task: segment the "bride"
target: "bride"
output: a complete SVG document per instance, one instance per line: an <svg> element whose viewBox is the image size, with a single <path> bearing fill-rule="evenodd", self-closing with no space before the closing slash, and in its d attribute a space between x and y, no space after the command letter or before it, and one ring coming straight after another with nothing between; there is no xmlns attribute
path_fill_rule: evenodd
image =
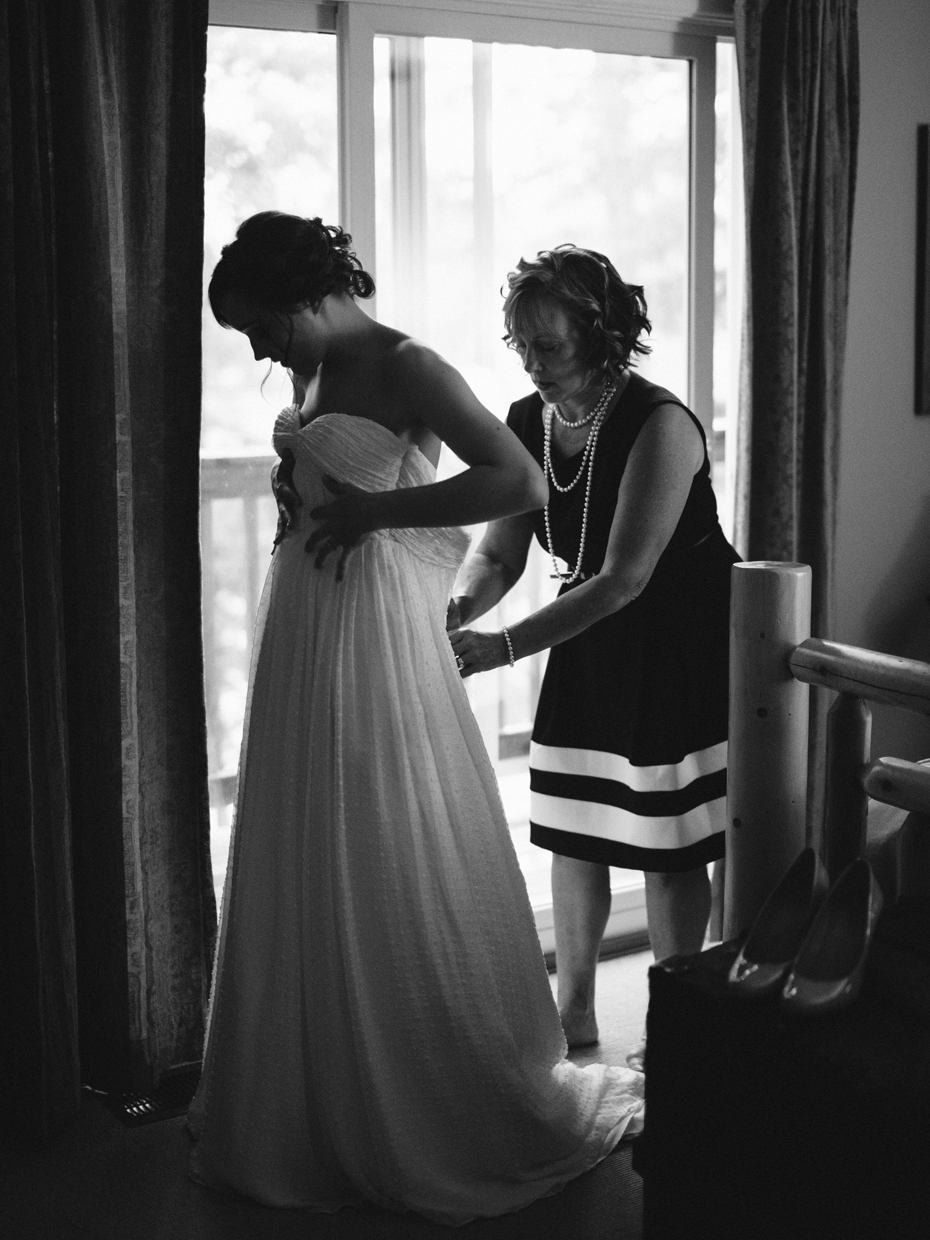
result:
<svg viewBox="0 0 930 1240"><path fill-rule="evenodd" d="M445 634L446 605L469 538L459 527L539 508L548 494L541 472L511 432L479 403L459 374L426 346L368 317L356 303L375 289L338 226L267 211L244 222L212 273L209 296L217 320L247 335L255 355L288 367L302 400L278 416L273 441L302 503L276 548L260 608L202 1080L190 1113L195 1179L276 1206L332 1211L361 1199L450 1225L513 1211L562 1187L642 1127L643 1077L627 1068L571 1065L493 773ZM468 465L457 477L433 481L442 442Z"/></svg>

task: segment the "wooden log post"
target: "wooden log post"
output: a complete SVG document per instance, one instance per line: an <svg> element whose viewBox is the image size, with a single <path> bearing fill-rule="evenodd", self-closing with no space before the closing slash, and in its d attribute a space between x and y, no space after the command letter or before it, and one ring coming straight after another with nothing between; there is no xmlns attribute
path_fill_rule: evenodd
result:
<svg viewBox="0 0 930 1240"><path fill-rule="evenodd" d="M875 652L823 639L808 638L790 656L790 665L795 678L809 684L820 685L876 702L885 703L930 716L930 664Z"/></svg>
<svg viewBox="0 0 930 1240"><path fill-rule="evenodd" d="M809 687L793 678L788 661L793 649L810 634L811 569L803 564L760 561L734 564L732 571L730 630L730 692L728 752L727 847L723 928L724 938L734 938L749 926L767 896L805 844Z"/></svg>
<svg viewBox="0 0 930 1240"><path fill-rule="evenodd" d="M864 787L868 795L885 803L930 816L930 758L917 763L886 756L875 761L865 776Z"/></svg>
<svg viewBox="0 0 930 1240"><path fill-rule="evenodd" d="M863 781L865 791L882 805L873 806L869 817L868 846L870 860L883 887L891 887L891 897L885 892L889 903L905 898L930 905L930 758L917 763L886 756L872 764ZM910 812L895 830L892 806ZM886 819L890 829L878 830L880 818Z"/></svg>
<svg viewBox="0 0 930 1240"><path fill-rule="evenodd" d="M840 691L828 713L827 724L825 766L825 801L822 844L823 860L832 883L847 865L865 852L868 805L868 795L863 785L863 779L870 763L871 712L867 702L852 694Z"/></svg>

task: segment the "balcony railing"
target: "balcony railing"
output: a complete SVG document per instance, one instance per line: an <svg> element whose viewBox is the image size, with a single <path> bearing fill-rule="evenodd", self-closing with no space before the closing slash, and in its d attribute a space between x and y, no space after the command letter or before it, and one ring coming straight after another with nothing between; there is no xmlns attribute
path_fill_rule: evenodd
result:
<svg viewBox="0 0 930 1240"><path fill-rule="evenodd" d="M203 629L211 804L219 807L231 803L235 794L235 773L247 685L253 627L276 524L276 509L270 489L269 476L275 457L204 459L201 465L201 532L203 575Z"/></svg>

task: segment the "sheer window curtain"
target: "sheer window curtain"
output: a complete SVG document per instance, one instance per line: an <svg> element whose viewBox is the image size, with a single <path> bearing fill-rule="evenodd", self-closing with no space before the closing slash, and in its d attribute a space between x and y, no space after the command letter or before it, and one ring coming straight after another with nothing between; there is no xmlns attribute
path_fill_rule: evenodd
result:
<svg viewBox="0 0 930 1240"><path fill-rule="evenodd" d="M802 561L812 567L812 634L833 637L834 553L839 424L859 117L857 0L735 0L735 24L743 126L747 245L747 278L740 435L736 475L736 544L748 560ZM822 690L812 690L810 730L809 831L817 839L822 816L826 702Z"/></svg>
<svg viewBox="0 0 930 1240"><path fill-rule="evenodd" d="M32 0L0 0L0 328L2 335L0 618L0 985L4 991L5 1139L12 1153L42 1144L77 1110L81 1082L110 1090L149 1089L171 1065L199 1059L216 916L210 871L200 605L199 504L200 332L203 187L203 123L208 0Z"/></svg>

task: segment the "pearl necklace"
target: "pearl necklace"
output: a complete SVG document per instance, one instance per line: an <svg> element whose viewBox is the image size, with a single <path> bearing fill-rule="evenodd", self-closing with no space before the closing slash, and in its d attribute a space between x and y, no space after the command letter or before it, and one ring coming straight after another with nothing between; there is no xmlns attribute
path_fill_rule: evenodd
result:
<svg viewBox="0 0 930 1240"><path fill-rule="evenodd" d="M560 416L554 405L546 406L544 425L544 474L557 491L564 494L572 490L579 482L587 467L588 472L583 509L578 558L574 570L560 572L554 551L550 524L549 505L545 505L544 516L548 548L554 571L550 576L568 583L574 582L580 576L586 537L593 472L593 462L597 439L606 414L607 408L617 388L616 382L606 387L604 392L590 413L580 422L568 422ZM551 456L552 425L554 415L565 425L577 426L592 422L583 453L580 467L574 479L566 486L559 485L555 477Z"/></svg>
<svg viewBox="0 0 930 1240"><path fill-rule="evenodd" d="M566 427L577 429L590 423L605 407L616 389L616 384L607 386L599 399L588 413L578 420L572 420L563 416L557 404L549 404L548 408L559 422Z"/></svg>

